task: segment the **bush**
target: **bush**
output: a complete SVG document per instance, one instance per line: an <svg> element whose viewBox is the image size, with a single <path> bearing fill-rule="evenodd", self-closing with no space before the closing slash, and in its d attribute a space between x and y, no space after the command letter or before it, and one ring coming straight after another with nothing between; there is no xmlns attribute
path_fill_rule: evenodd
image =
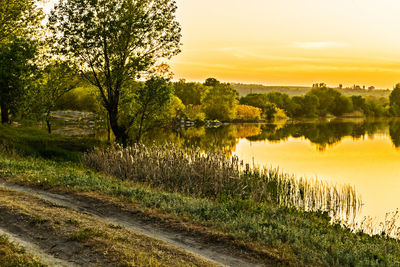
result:
<svg viewBox="0 0 400 267"><path fill-rule="evenodd" d="M261 119L261 109L256 107L245 105L238 105L236 108L236 118L237 120L248 121L256 121Z"/></svg>

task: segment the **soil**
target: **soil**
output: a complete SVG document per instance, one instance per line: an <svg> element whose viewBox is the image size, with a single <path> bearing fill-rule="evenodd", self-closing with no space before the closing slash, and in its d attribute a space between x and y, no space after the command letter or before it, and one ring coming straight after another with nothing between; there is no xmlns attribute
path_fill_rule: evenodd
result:
<svg viewBox="0 0 400 267"><path fill-rule="evenodd" d="M174 227L159 220L155 220L134 208L124 205L119 205L111 202L106 199L95 198L87 194L75 194L58 191L45 191L5 182L0 182L0 186L9 190L44 200L55 207L62 208L76 212L77 216L85 216L101 222L108 225L115 225L123 228L127 230L159 241L191 255L206 262L211 265L234 266L276 266L277 263L265 256L255 257L247 255L246 251L240 252L238 248L234 249L222 241L208 240L202 236L198 236L194 233ZM57 264L51 264L52 258L73 259L69 263L89 266L93 264L107 265L111 263L92 252L83 253L79 253L80 255L85 254L84 258L74 258L75 252L83 249L80 244L76 244L62 240L46 235L46 231L32 232L31 226L26 229L18 222L18 215L8 212L3 212L0 204L0 227L4 228L8 232L23 237L23 241L29 244L37 242L37 236L43 236L40 249L36 249L35 255L41 254L50 256L46 260L50 261L49 265L62 266L63 263ZM16 242L25 247L27 246L23 244L16 239ZM0 200L2 196L0 193Z"/></svg>

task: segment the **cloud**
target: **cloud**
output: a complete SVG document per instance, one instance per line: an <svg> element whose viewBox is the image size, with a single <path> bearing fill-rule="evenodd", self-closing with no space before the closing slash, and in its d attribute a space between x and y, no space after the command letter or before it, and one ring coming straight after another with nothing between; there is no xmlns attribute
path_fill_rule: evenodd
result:
<svg viewBox="0 0 400 267"><path fill-rule="evenodd" d="M331 42L295 42L294 45L295 47L305 49L322 49L331 48L342 47L346 47L349 45L345 43Z"/></svg>

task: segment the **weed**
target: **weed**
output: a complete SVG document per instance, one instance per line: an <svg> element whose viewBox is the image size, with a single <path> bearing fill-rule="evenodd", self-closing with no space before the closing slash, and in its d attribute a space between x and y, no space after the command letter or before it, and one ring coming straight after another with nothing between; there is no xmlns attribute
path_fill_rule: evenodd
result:
<svg viewBox="0 0 400 267"><path fill-rule="evenodd" d="M78 231L70 235L69 240L72 241L84 242L92 238L96 237L100 237L105 235L105 233L95 229L91 228L85 228L83 229Z"/></svg>
<svg viewBox="0 0 400 267"><path fill-rule="evenodd" d="M38 218L35 218L31 220L30 220L29 224L33 226L41 225L46 223L50 221L49 220L40 218L36 217Z"/></svg>

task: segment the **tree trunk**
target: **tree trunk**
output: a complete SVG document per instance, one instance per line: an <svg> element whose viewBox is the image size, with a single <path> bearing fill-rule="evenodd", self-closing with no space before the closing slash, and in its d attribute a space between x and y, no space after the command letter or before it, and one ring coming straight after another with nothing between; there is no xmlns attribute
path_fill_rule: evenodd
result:
<svg viewBox="0 0 400 267"><path fill-rule="evenodd" d="M110 110L108 111L109 115L109 119L111 128L115 136L117 142L125 146L127 145L129 138L128 134L126 132L126 128L118 124L118 111L114 110Z"/></svg>
<svg viewBox="0 0 400 267"><path fill-rule="evenodd" d="M0 104L1 112L1 123L4 124L9 123L9 117L8 108L6 104L7 103L2 103Z"/></svg>
<svg viewBox="0 0 400 267"><path fill-rule="evenodd" d="M46 117L45 117L48 133L50 134L52 133L51 124L51 120L50 122L51 118L51 114L49 110L46 114Z"/></svg>

